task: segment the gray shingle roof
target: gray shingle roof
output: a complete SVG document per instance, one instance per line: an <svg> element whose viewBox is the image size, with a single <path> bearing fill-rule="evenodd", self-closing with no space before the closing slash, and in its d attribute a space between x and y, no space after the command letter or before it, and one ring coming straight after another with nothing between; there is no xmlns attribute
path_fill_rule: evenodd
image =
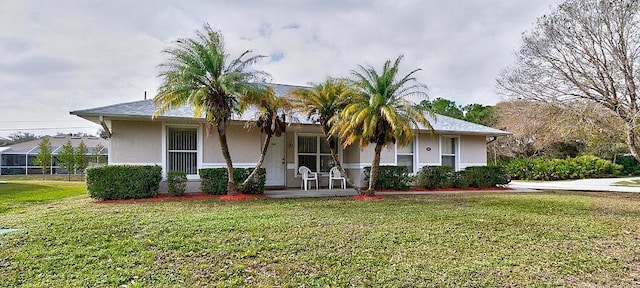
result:
<svg viewBox="0 0 640 288"><path fill-rule="evenodd" d="M83 137L61 136L48 136L44 138L49 138L52 148L52 153L56 154L67 141L70 141L73 147L75 148L79 145L81 141L84 142L88 149L87 155L91 155L99 143L103 148L99 154L102 155L108 155L108 149L109 143L107 140L97 137ZM39 146L42 139L37 139L20 143L2 148L8 148L1 151L0 152L4 154L36 154L40 151Z"/></svg>
<svg viewBox="0 0 640 288"><path fill-rule="evenodd" d="M150 119L157 108L151 99L133 102L123 103L107 106L81 110L71 111L70 114L85 118L101 116L113 118L141 118ZM435 132L442 134L448 133L455 134L470 134L496 136L509 134L511 133L489 127L437 114L435 118L430 120ZM194 118L194 113L191 106L182 106L182 107L168 111L161 116L161 118ZM309 87L278 84L270 84L274 89L277 96L284 96L292 90L298 88L307 88ZM250 110L240 115L234 115L233 120L248 121L253 119L255 111ZM314 124L301 115L296 116L299 123L306 124ZM426 127L420 127L422 130Z"/></svg>

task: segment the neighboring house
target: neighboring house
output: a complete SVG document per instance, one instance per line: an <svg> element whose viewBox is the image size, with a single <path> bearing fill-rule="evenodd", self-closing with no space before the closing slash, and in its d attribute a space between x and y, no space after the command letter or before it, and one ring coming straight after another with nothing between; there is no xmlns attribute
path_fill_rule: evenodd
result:
<svg viewBox="0 0 640 288"><path fill-rule="evenodd" d="M162 167L164 177L169 170L184 170L190 179L198 179L198 168L226 167L221 151L216 130L207 132L204 118L194 118L192 108L185 106L169 111L156 119L151 118L156 109L151 99L69 112L75 115L101 125L110 136L109 164L158 165ZM403 148L393 144L382 151L381 165L405 165L413 172L427 165L448 165L460 170L470 166L487 165L486 146L488 138L510 134L504 131L444 116L438 115L431 121L435 132L420 127L413 143ZM300 187L300 177L297 172L299 166L308 166L312 171L321 172L320 186L328 187L328 173L332 163L328 144L322 135L319 125L310 122L304 117L297 117L282 137L273 137L263 166L267 171L266 185L273 187ZM245 129L245 124L254 118L254 112L249 111L241 115L236 115L226 133L234 167L254 167L259 157L264 136L253 126ZM369 166L373 158L375 145L370 145L362 150L356 144L339 150L339 157L354 183L362 183L362 168ZM271 84L279 97L300 86Z"/></svg>
<svg viewBox="0 0 640 288"><path fill-rule="evenodd" d="M37 139L29 141L15 144L0 149L0 175L33 174L41 174L42 170L39 166L34 164L35 157L40 152L39 145L42 139ZM56 158L62 147L67 141L71 141L72 146L76 149L82 140L87 147L90 166L96 163L107 163L107 159L109 143L106 139L95 137L84 137L68 136L45 136L51 141L53 160L51 174L68 173L63 168L59 167ZM101 146L100 151L96 151L96 147ZM89 156L96 156L96 160Z"/></svg>

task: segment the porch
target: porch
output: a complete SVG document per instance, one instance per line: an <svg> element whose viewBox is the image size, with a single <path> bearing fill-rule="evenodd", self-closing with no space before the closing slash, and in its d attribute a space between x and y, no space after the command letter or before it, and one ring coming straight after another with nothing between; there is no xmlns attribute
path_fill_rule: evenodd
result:
<svg viewBox="0 0 640 288"><path fill-rule="evenodd" d="M293 188L288 189L270 190L264 190L264 195L269 198L309 198L332 197L345 197L358 195L354 189L329 189L325 188L304 190Z"/></svg>

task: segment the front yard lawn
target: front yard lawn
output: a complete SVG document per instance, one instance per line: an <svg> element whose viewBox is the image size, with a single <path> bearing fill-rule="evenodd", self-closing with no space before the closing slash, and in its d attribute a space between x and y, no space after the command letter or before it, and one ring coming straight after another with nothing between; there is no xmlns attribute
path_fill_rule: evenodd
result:
<svg viewBox="0 0 640 288"><path fill-rule="evenodd" d="M640 187L640 180L630 180L628 181L623 181L615 183L613 184L617 186L635 187Z"/></svg>
<svg viewBox="0 0 640 288"><path fill-rule="evenodd" d="M36 204L48 203L68 197L80 195L87 195L86 188L84 182L47 181L11 180L7 181L3 180L0 184L0 214L15 210L22 210L29 206Z"/></svg>
<svg viewBox="0 0 640 288"><path fill-rule="evenodd" d="M550 286L640 286L640 195L606 193L484 193L478 194L404 196L386 196L383 200L355 201L349 198L271 200L267 199L227 202L212 199L200 200L106 204L82 197L74 197L43 205L35 205L0 215L0 224L21 230L0 235L0 286L111 287L292 286L435 286L466 287L507 286L511 287Z"/></svg>

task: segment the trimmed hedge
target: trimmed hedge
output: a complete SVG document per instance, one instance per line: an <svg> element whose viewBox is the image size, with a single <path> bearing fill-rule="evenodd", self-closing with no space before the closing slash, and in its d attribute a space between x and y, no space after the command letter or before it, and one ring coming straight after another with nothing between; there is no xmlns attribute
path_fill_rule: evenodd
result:
<svg viewBox="0 0 640 288"><path fill-rule="evenodd" d="M95 199L108 200L136 198L148 198L157 195L161 178L162 168L159 166L144 166L122 165L112 165L87 169L86 176L87 189L90 197Z"/></svg>
<svg viewBox="0 0 640 288"><path fill-rule="evenodd" d="M585 155L574 158L560 159L552 159L544 157L528 158L521 158L510 160L503 165L505 170L513 179L534 180L542 180L546 181L553 180L581 179L588 178L597 178L610 177L619 175L623 167L613 163L611 161L602 159L592 155Z"/></svg>
<svg viewBox="0 0 640 288"><path fill-rule="evenodd" d="M501 167L493 166L482 166L468 167L464 170L455 172L453 168L448 166L423 166L418 173L416 185L421 188L431 189L448 188L466 188L471 187L484 188L495 187L505 185L510 182L509 177Z"/></svg>
<svg viewBox="0 0 640 288"><path fill-rule="evenodd" d="M222 195L227 193L227 168L206 168L204 169L199 169L199 173L201 181L201 189L204 193L218 195ZM248 194L259 194L263 193L266 180L266 172L265 168L260 168L260 169L252 182L241 192ZM239 186L250 174L254 168L234 168L234 182Z"/></svg>
<svg viewBox="0 0 640 288"><path fill-rule="evenodd" d="M408 169L406 166L379 166L378 177L374 186L374 190L394 189L399 190L407 190L411 179L409 176ZM368 187L369 183L371 167L367 166L368 167L364 167L364 181L366 186Z"/></svg>
<svg viewBox="0 0 640 288"><path fill-rule="evenodd" d="M186 188L187 177L186 172L182 171L169 171L167 177L168 190L168 194L172 196L181 196L185 194Z"/></svg>
<svg viewBox="0 0 640 288"><path fill-rule="evenodd" d="M503 168L498 166L475 166L471 167L468 167L461 171L466 179L468 185L472 187L483 188L495 187L505 185L510 182L510 177L505 173Z"/></svg>
<svg viewBox="0 0 640 288"><path fill-rule="evenodd" d="M425 166L421 168L416 177L416 186L424 188L431 189L446 188L453 187L455 180L454 174L455 172L453 167L447 166Z"/></svg>

